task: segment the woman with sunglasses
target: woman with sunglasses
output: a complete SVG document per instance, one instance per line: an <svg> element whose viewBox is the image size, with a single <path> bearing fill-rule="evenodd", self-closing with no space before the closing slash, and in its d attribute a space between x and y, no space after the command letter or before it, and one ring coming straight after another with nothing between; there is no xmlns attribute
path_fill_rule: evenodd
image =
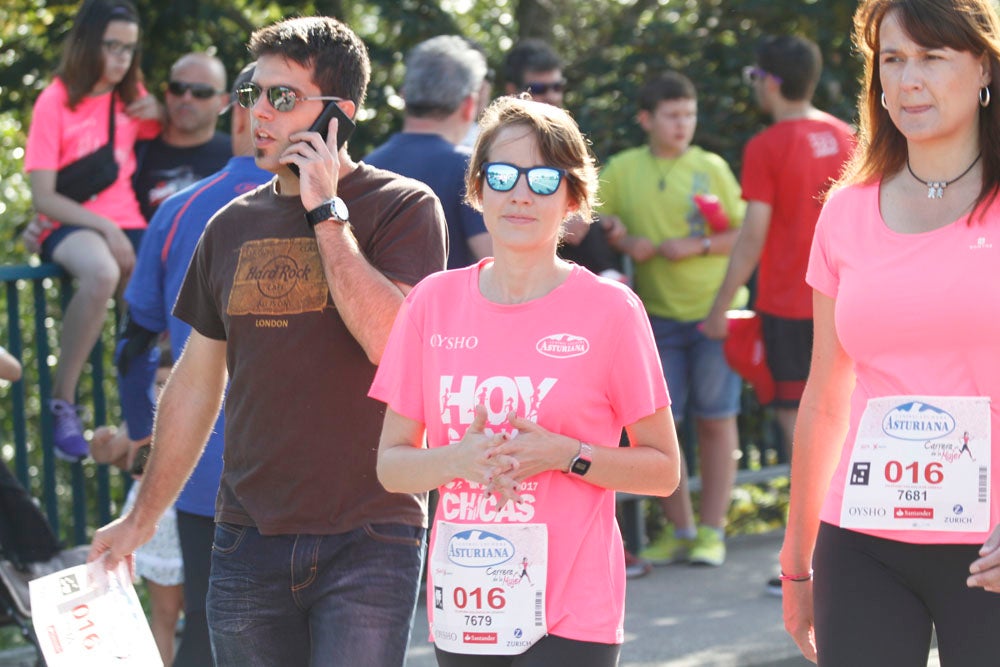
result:
<svg viewBox="0 0 1000 667"><path fill-rule="evenodd" d="M926 666L933 632L943 667L995 666L1000 660L1000 353L1000 326L1000 109L991 91L1000 83L1000 21L990 0L864 0L854 16L854 41L865 62L858 149L818 219L806 280L814 289L815 337L811 366L795 430L789 519L781 555L785 625L806 657L824 667Z"/></svg>
<svg viewBox="0 0 1000 667"><path fill-rule="evenodd" d="M648 322L638 298L625 287L556 257L563 221L576 212L589 220L598 178L584 138L566 111L537 102L504 96L486 110L467 176L468 201L483 212L495 255L467 268L435 274L416 285L399 313L370 394L388 404L379 451L378 478L389 491L409 493L440 489L428 565L428 595L431 630L440 665L570 665L604 667L617 664L623 633L625 578L623 547L614 512L614 489L661 496L674 490L679 474L678 448L666 389ZM619 448L622 427L627 430L631 447Z"/></svg>
<svg viewBox="0 0 1000 667"><path fill-rule="evenodd" d="M62 61L53 82L43 90L35 104L25 152L25 171L29 174L34 207L55 227L41 237L41 259L58 263L76 280L76 288L63 316L59 360L49 407L52 413L56 455L69 460L81 460L88 452L75 402L76 386L84 364L105 322L108 300L131 272L139 239L146 225L130 181L136 165L133 150L136 140L155 136L161 130L162 106L143 87L139 59L139 17L129 0L87 0L81 7L63 47ZM117 164L117 176L107 188L80 202L56 190L59 170L93 153L109 142L113 108L114 160Z"/></svg>

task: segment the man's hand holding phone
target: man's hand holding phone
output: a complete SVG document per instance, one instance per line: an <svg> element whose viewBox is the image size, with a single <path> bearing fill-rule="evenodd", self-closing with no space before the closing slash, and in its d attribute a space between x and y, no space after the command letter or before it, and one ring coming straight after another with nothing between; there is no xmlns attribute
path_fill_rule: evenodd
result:
<svg viewBox="0 0 1000 667"><path fill-rule="evenodd" d="M311 210L330 199L336 195L340 168L339 150L346 142L354 128L354 123L340 107L336 101L330 101L308 130L294 133L289 137L292 142L286 150L281 160L300 180L300 196L306 210ZM327 137L332 134L337 138L335 145Z"/></svg>

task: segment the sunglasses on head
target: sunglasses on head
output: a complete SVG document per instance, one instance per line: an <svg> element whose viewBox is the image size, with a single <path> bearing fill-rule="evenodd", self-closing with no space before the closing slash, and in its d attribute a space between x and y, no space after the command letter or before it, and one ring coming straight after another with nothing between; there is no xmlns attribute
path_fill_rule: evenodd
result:
<svg viewBox="0 0 1000 667"><path fill-rule="evenodd" d="M761 81L770 76L772 78L779 84L783 81L781 78L757 66L745 66L742 71L742 77L745 84L750 85L755 82Z"/></svg>
<svg viewBox="0 0 1000 667"><path fill-rule="evenodd" d="M222 94L223 91L217 90L208 84L200 83L190 83L175 81L170 81L167 86L167 89L170 94L177 97L182 97L189 91L194 99L205 100L217 95Z"/></svg>
<svg viewBox="0 0 1000 667"><path fill-rule="evenodd" d="M249 82L236 89L236 98L241 107L252 110L263 92L272 107L278 112L288 112L293 110L298 102L314 100L343 101L342 98L329 96L302 96L296 93L292 88L285 86L274 86L263 89L255 82Z"/></svg>
<svg viewBox="0 0 1000 667"><path fill-rule="evenodd" d="M529 189L535 194L545 196L552 195L557 191L566 172L562 169L542 166L523 168L511 164L499 162L492 162L484 165L481 172L485 179L486 184L493 190L499 192L508 192L514 188L521 174L525 175Z"/></svg>
<svg viewBox="0 0 1000 667"><path fill-rule="evenodd" d="M524 87L531 95L544 95L550 91L557 93L563 92L567 83L564 79L556 82L546 83L526 83Z"/></svg>

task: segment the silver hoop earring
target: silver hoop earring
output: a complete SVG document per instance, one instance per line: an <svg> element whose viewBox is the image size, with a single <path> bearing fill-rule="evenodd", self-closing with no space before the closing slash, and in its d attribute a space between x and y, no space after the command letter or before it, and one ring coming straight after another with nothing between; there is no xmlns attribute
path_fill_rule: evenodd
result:
<svg viewBox="0 0 1000 667"><path fill-rule="evenodd" d="M983 86L979 91L978 97L980 106L984 108L989 106L991 99L991 95L990 90L988 86Z"/></svg>
<svg viewBox="0 0 1000 667"><path fill-rule="evenodd" d="M881 95L881 106L887 110L888 110L888 107L885 94L884 91Z"/></svg>

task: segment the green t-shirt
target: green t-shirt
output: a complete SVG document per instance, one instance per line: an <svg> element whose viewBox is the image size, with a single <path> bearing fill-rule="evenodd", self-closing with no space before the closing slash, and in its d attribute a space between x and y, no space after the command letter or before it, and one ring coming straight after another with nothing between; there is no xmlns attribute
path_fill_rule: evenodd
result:
<svg viewBox="0 0 1000 667"><path fill-rule="evenodd" d="M667 239L708 236L711 231L692 198L695 194L710 194L717 196L733 228L741 226L745 210L738 181L724 160L719 156L693 145L676 159L655 158L647 145L623 151L612 157L602 171L600 182L600 213L618 216L631 235L646 237L656 245ZM702 320L706 317L727 270L728 256L711 254L707 256L695 256L674 262L659 256L635 266L635 290L642 299L649 314L686 322ZM742 288L733 303L732 307L743 307L747 300L747 290Z"/></svg>

